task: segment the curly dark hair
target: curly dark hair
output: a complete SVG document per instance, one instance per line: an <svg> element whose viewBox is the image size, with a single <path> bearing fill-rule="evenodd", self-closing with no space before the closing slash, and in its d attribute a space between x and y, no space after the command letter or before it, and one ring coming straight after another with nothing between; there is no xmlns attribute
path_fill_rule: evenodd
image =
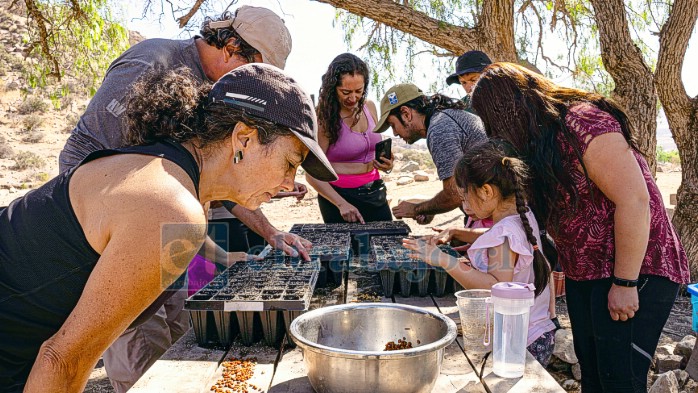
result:
<svg viewBox="0 0 698 393"><path fill-rule="evenodd" d="M294 135L289 129L266 120L252 116L238 109L232 108L221 102L209 103L208 94L213 85L195 79L188 68L182 67L174 70L150 73L142 78L134 87L128 104L127 117L128 130L126 138L127 145L136 145L148 144L168 138L180 143L192 141L200 148L220 141L228 137L239 122L257 128L260 145L271 144L277 137Z"/></svg>
<svg viewBox="0 0 698 393"><path fill-rule="evenodd" d="M522 222L527 239L534 248L534 260L533 265L534 275L535 295L539 296L548 284L550 273L553 267L551 263L545 258L526 214L529 210L526 204L526 188L530 178L528 167L524 162L515 156L514 149L506 142L499 140L490 140L467 151L456 165L454 174L457 186L470 191L488 184L497 188L504 200L514 194L516 202L517 212Z"/></svg>
<svg viewBox="0 0 698 393"><path fill-rule="evenodd" d="M335 143L338 139L341 125L340 110L340 103L337 97L336 88L341 84L343 76L348 74L355 75L361 75L364 79L364 92L358 103L358 108L362 109L366 98L369 79L369 71L366 63L356 56L350 53L345 53L337 56L330 64L327 71L322 77L322 84L320 89L317 110L318 124L323 127L331 145ZM352 126L356 124L359 120L362 112L360 110L354 117Z"/></svg>
<svg viewBox="0 0 698 393"><path fill-rule="evenodd" d="M391 110L388 116L394 116L405 126L404 120L399 109L404 106L414 109L419 113L425 116L425 126L428 127L432 116L437 112L447 109L456 109L465 110L467 106L464 102L441 94L435 94L431 96L427 96L423 95L415 98Z"/></svg>
<svg viewBox="0 0 698 393"><path fill-rule="evenodd" d="M235 17L239 9L234 14L228 10L216 18L206 17L200 30L200 34L207 44L214 46L218 49L224 48L226 44L233 40L233 44L237 45L240 49L238 54L247 60L248 63L253 63L256 55L261 53L248 43L233 29L232 25ZM218 28L214 29L210 27L210 22L217 22L220 21L230 21L230 26L226 28Z"/></svg>
<svg viewBox="0 0 698 393"><path fill-rule="evenodd" d="M558 138L564 138L572 147L581 165L590 189L591 185L576 136L566 127L565 120L569 107L575 103L587 102L610 114L620 123L622 132L627 142L635 151L639 151L633 139L631 125L623 109L615 102L598 94L560 86L540 75L513 63L494 63L485 68L473 91L471 100L473 108L482 119L487 135L509 141L531 170L536 185L529 190L534 211L541 222L554 232L562 214L573 214L577 209L578 195L571 175L563 167L563 157ZM570 201L565 203L566 209L555 208L568 196ZM560 184L563 192L557 191Z"/></svg>

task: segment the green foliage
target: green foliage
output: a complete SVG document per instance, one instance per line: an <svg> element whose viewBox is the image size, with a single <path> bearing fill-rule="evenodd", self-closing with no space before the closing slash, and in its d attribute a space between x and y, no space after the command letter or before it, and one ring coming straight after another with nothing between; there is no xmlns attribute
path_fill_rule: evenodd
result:
<svg viewBox="0 0 698 393"><path fill-rule="evenodd" d="M15 166L11 169L16 170L39 169L45 166L45 161L41 157L36 154L32 152L27 151L23 151L16 154L13 158L15 161Z"/></svg>
<svg viewBox="0 0 698 393"><path fill-rule="evenodd" d="M525 59L539 68L550 78L563 81L563 84L594 91L609 97L615 86L612 79L603 66L601 59L597 23L589 0L515 0L515 44L519 59ZM336 14L336 21L345 33L345 42L349 48L358 47L360 57L367 61L374 73L371 84L380 90L386 83L413 81L415 76L415 59L423 60L419 56L429 56L432 65L426 78L435 81L431 91L443 89L445 76L452 72L455 54L444 53L443 49L426 43L408 34L339 9ZM660 30L669 13L671 4L662 0L626 0L626 9L634 41L643 54L648 65L654 70L657 42L656 32ZM438 21L440 27L450 24L467 28L476 27L482 8L482 0L415 0L408 3L411 9L422 12Z"/></svg>
<svg viewBox="0 0 698 393"><path fill-rule="evenodd" d="M657 145L656 158L657 162L665 163L680 164L681 162L678 151L676 150L667 151L662 148L664 147Z"/></svg>
<svg viewBox="0 0 698 393"><path fill-rule="evenodd" d="M46 41L52 57L56 59L59 69L55 70L56 66L42 49L41 38L36 23L30 24L28 40L30 47L29 56L39 60L26 71L25 77L29 87L44 87L67 76L75 77L87 92L94 93L111 61L128 47L128 33L113 17L107 0L77 0L69 2L41 1L35 0L35 4L44 17L49 34ZM60 99L66 95L66 91L60 85L56 90L49 93L53 106L57 109L61 109Z"/></svg>
<svg viewBox="0 0 698 393"><path fill-rule="evenodd" d="M44 172L37 172L34 177L36 180L41 182L44 183L49 180L50 177L49 177L48 173Z"/></svg>
<svg viewBox="0 0 698 393"><path fill-rule="evenodd" d="M382 94L387 84L393 82L411 82L415 79L416 61L428 61L432 64L428 69L428 75L421 75L431 80L440 79L453 68L453 60L444 50L420 40L409 34L338 9L335 20L345 33L344 39L348 47L358 46L359 56L366 62L372 72L371 87L376 95ZM425 13L441 22L438 23L440 30L450 24L469 27L475 26L481 0L417 0L409 2L410 8Z"/></svg>
<svg viewBox="0 0 698 393"><path fill-rule="evenodd" d="M39 97L35 96L28 96L22 103L18 108L18 113L24 115L35 113L44 113L48 109L48 105Z"/></svg>

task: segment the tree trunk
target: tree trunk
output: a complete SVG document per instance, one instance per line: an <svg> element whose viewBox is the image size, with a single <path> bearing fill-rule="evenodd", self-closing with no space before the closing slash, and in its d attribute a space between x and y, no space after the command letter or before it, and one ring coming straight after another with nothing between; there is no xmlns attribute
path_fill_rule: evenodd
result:
<svg viewBox="0 0 698 393"><path fill-rule="evenodd" d="M677 195L677 206L673 219L673 223L685 248L691 267L692 280L698 279L698 168L696 164L698 159L698 98L690 98L686 92L681 77L681 72L687 47L698 17L698 3L694 0L675 0L669 18L660 33L660 47L656 72L654 80L659 97L663 105L682 163L682 182Z"/></svg>
<svg viewBox="0 0 698 393"><path fill-rule="evenodd" d="M469 50L476 49L483 50L495 61L517 61L514 37L514 0L484 0L478 26L472 29L453 25L431 17L410 7L391 0L316 0L319 2L328 4L359 16L371 19L376 22L412 35L428 43L447 50L457 56Z"/></svg>
<svg viewBox="0 0 698 393"><path fill-rule="evenodd" d="M615 85L613 93L613 98L624 106L635 132L635 136L639 150L644 154L653 173L656 171L656 136L657 96L653 82L653 76L649 68L645 63L641 51L633 42L630 33L623 0L591 0L594 9L595 19L599 29L601 55L605 68L613 78Z"/></svg>

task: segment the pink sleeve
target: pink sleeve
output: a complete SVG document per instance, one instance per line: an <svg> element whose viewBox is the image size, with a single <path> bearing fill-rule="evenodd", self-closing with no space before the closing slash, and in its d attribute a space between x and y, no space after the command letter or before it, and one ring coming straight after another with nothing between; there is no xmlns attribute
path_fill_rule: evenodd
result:
<svg viewBox="0 0 698 393"><path fill-rule="evenodd" d="M594 138L600 135L611 132L622 132L620 124L612 115L599 109L594 105L586 103L582 103L571 106L565 119L568 128L577 138L582 156L586 151L587 147Z"/></svg>

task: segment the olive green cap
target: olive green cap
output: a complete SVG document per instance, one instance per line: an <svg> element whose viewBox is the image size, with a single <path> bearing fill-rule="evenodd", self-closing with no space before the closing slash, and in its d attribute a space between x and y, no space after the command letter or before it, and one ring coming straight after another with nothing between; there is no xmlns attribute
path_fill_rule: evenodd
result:
<svg viewBox="0 0 698 393"><path fill-rule="evenodd" d="M413 84L400 84L394 86L387 90L380 102L380 106L381 116L373 132L380 133L386 130L390 126L386 122L387 118L392 110L414 99L424 95L421 89Z"/></svg>

